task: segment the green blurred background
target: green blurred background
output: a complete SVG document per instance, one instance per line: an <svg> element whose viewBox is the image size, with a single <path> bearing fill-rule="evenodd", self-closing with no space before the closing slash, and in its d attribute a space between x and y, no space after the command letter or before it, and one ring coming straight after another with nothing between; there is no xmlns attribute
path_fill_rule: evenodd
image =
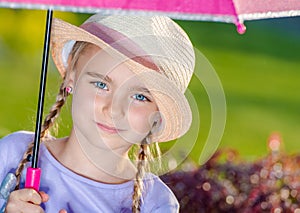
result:
<svg viewBox="0 0 300 213"><path fill-rule="evenodd" d="M284 18L246 22L247 32L243 35L238 34L233 24L205 22L177 21L188 33L195 47L203 53L215 69L222 83L226 97L227 109L227 118L225 130L219 147L229 147L237 150L245 160L253 160L268 154L267 139L272 132L279 132L283 139L285 150L290 153L298 153L300 148L300 18ZM35 10L22 10L0 9L0 88L1 94L0 117L0 137L19 129L34 130L38 95L46 12ZM206 93L198 79L193 79L189 87L197 101L200 113L201 123L198 139L189 157L197 162L204 143L208 134L210 123L210 107ZM60 81L60 77L55 69L52 60L49 65L45 113L54 102ZM55 12L54 16L78 25L90 15L63 12ZM67 134L71 126L69 116L70 102L64 109L58 135L61 136ZM173 144L162 144L163 149Z"/></svg>

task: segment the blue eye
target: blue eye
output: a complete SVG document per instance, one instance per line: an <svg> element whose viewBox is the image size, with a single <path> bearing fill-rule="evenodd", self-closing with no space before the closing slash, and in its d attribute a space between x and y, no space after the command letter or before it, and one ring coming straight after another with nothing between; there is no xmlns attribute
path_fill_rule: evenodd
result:
<svg viewBox="0 0 300 213"><path fill-rule="evenodd" d="M107 90L107 84L99 81L95 82L93 82L96 87L102 89Z"/></svg>
<svg viewBox="0 0 300 213"><path fill-rule="evenodd" d="M149 101L149 99L143 95L141 94L137 94L133 95L133 98L139 101Z"/></svg>

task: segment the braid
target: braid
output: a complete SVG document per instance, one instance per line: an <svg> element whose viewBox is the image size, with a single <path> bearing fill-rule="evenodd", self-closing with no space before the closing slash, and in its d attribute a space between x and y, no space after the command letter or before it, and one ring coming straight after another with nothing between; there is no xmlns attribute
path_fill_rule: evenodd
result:
<svg viewBox="0 0 300 213"><path fill-rule="evenodd" d="M139 213L140 211L141 203L141 199L143 187L143 179L145 172L148 168L148 161L151 156L149 145L149 144L142 143L140 146L140 151L138 157L137 172L136 177L134 183L134 189L133 198L132 209L133 213Z"/></svg>
<svg viewBox="0 0 300 213"><path fill-rule="evenodd" d="M50 127L54 124L54 122L59 115L62 107L64 104L68 95L65 91L65 82L66 76L63 79L63 83L61 84L59 92L57 96L55 104L51 107L49 114L46 117L42 126L41 131L41 141L49 136L48 131ZM16 170L15 174L17 178L17 184L15 189L19 189L21 174L26 164L28 161L28 156L33 154L33 150L34 142L31 142L28 146L27 150L24 154L22 159L19 164ZM72 58L71 62L68 68L69 71L73 70L74 66L75 67L81 52L86 48L89 43L85 42L76 42L74 45L72 50L70 54ZM70 74L67 70L66 75Z"/></svg>
<svg viewBox="0 0 300 213"><path fill-rule="evenodd" d="M62 107L64 104L66 100L67 94L65 91L64 87L64 83L62 83L60 87L59 93L57 96L55 104L51 107L50 112L46 117L42 126L41 131L41 140L48 137L48 131L49 129L53 124L55 120L59 115ZM28 146L27 150L24 154L22 159L19 164L16 170L15 174L17 178L17 184L15 188L15 189L19 189L20 184L21 174L25 166L25 165L28 161L28 156L32 155L33 151L34 144L33 140Z"/></svg>
<svg viewBox="0 0 300 213"><path fill-rule="evenodd" d="M21 174L23 170L25 165L28 161L28 159L27 159L30 154L32 154L33 148L34 143L32 141L28 146L27 150L26 151L23 155L22 159L17 168L15 174L17 179L17 183L15 188L16 190L19 189L20 185Z"/></svg>
<svg viewBox="0 0 300 213"><path fill-rule="evenodd" d="M64 105L68 94L66 93L65 89L65 85L63 82L60 87L59 92L56 98L56 101L52 106L48 115L45 117L44 122L41 129L41 138L46 138L48 135L48 131L50 127L52 127L56 119L59 115L61 111L62 106Z"/></svg>

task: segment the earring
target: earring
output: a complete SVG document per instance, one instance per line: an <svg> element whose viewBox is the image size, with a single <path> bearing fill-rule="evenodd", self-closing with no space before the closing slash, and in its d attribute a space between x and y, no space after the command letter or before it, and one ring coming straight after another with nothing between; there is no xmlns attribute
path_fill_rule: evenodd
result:
<svg viewBox="0 0 300 213"><path fill-rule="evenodd" d="M65 88L66 93L68 94L72 94L73 92L73 91L72 87L69 86Z"/></svg>

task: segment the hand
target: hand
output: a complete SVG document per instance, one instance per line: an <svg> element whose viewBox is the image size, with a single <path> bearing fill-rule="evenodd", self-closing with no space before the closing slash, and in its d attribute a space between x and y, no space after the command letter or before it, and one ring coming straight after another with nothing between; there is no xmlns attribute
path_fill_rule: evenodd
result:
<svg viewBox="0 0 300 213"><path fill-rule="evenodd" d="M44 192L37 192L33 189L29 189L25 188L26 189L22 189L14 191L10 194L7 204L5 212L8 213L44 213L44 211L40 206L41 202L46 202L49 200L49 196Z"/></svg>

